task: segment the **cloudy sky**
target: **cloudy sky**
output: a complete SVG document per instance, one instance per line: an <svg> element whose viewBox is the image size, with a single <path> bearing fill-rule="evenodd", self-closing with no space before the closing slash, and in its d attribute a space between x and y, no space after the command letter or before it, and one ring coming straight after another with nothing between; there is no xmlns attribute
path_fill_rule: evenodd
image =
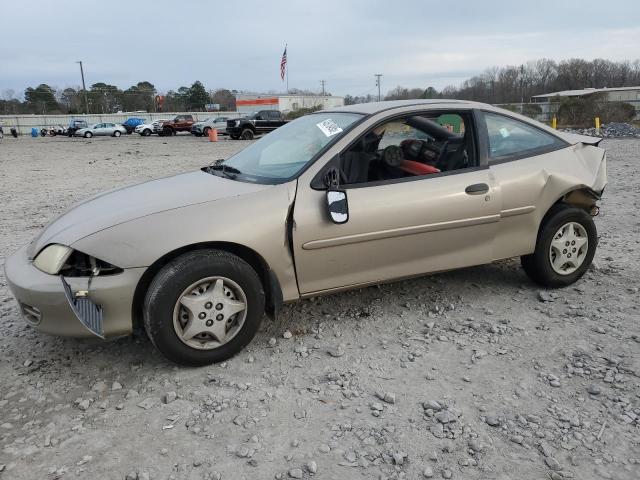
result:
<svg viewBox="0 0 640 480"><path fill-rule="evenodd" d="M152 82L161 92L201 80L208 89L225 88L258 92L285 89L279 75L279 64L284 45L288 44L290 88L319 90L321 79L327 80L327 89L335 94L367 94L376 92L374 73L383 73L383 92L398 85L416 87L455 85L490 66L515 65L543 57L559 60L572 57L629 60L640 58L640 0L579 1L565 0L527 2L488 0L433 1L429 0L249 0L239 1L171 0L31 1L0 0L0 94L11 88L19 97L26 87L44 83L61 88L80 85L78 60L83 60L87 85L100 81L126 88L142 79Z"/></svg>

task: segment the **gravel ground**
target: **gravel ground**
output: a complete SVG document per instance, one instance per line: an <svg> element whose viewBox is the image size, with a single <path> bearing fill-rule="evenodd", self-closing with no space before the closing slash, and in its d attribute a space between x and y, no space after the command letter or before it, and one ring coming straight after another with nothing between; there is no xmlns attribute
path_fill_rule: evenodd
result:
<svg viewBox="0 0 640 480"><path fill-rule="evenodd" d="M23 321L0 273L0 479L155 479L354 478L563 479L640 479L640 332L639 317L640 169L638 140L608 140L610 181L597 223L601 239L594 266L577 285L558 291L540 291L526 277L515 260L304 301L287 307L276 324L267 319L250 347L229 362L197 369L179 368L162 359L143 334L106 343L49 337L29 329ZM105 189L199 167L242 148L243 142L223 141L216 144L185 136L165 139L132 137L117 139L6 139L0 146L0 259L31 239L46 222L74 202Z"/></svg>

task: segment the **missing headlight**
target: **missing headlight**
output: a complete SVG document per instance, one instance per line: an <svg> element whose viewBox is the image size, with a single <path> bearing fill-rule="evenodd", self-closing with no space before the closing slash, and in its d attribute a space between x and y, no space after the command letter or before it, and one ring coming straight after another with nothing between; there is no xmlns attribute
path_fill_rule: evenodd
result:
<svg viewBox="0 0 640 480"><path fill-rule="evenodd" d="M82 277L103 276L121 273L124 270L109 263L91 256L74 250L58 273L66 277Z"/></svg>

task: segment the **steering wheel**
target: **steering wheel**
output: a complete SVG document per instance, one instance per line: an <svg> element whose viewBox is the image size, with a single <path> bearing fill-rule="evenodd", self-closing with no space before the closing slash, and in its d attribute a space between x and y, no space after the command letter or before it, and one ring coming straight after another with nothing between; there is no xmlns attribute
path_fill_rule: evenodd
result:
<svg viewBox="0 0 640 480"><path fill-rule="evenodd" d="M401 147L396 145L389 145L383 150L382 155L382 159L385 164L390 167L399 167L403 160L403 153Z"/></svg>

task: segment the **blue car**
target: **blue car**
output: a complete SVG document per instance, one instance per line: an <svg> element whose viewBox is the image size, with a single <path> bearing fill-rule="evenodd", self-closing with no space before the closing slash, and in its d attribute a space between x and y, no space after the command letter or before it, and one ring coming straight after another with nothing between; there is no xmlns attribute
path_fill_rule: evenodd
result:
<svg viewBox="0 0 640 480"><path fill-rule="evenodd" d="M127 133L128 134L132 134L135 129L136 126L143 124L147 121L146 120L142 118L135 117L131 117L121 124L126 129Z"/></svg>

